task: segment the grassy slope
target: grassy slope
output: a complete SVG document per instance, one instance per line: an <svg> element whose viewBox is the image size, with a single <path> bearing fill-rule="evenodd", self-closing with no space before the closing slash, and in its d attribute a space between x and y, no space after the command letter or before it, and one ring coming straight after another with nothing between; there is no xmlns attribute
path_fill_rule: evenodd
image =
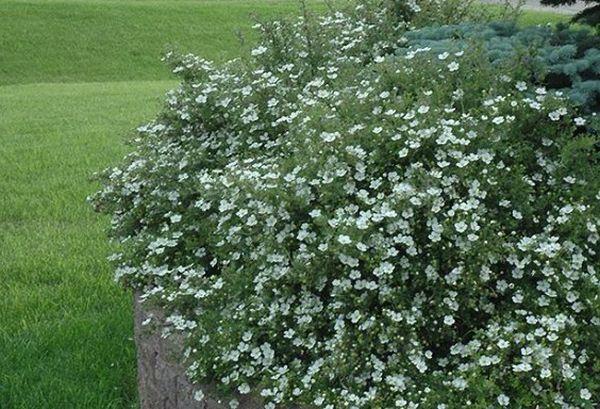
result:
<svg viewBox="0 0 600 409"><path fill-rule="evenodd" d="M550 11L544 11L522 10L518 22L521 26L536 25L540 24L543 25L548 24L564 23L568 22L570 16L566 14L555 13ZM502 6L487 4L478 6L487 11L492 11L492 15L502 16L506 10Z"/></svg>
<svg viewBox="0 0 600 409"><path fill-rule="evenodd" d="M287 15L298 11L298 4L292 0L284 1L255 0L203 1L105 1L99 0L54 2L38 1L29 2L15 1L0 1L0 84L39 82L139 80L166 79L168 72L159 60L168 46L191 52L201 53L204 57L217 60L235 56L239 49L236 32L240 27L247 35L252 21L249 17L253 12L262 16Z"/></svg>
<svg viewBox="0 0 600 409"><path fill-rule="evenodd" d="M292 0L44 0L14 1L0 0L0 190L0 331L0 409L121 409L135 407L135 373L129 296L112 283L110 269L104 257L110 252L105 235L107 221L94 214L85 203L85 198L95 187L87 180L91 173L117 161L126 150L120 138L158 109L161 94L174 84L159 59L166 44L176 44L182 49L217 59L234 56L238 51L233 29L250 25L249 13L254 11L264 15L288 14L297 9ZM527 12L523 20L529 24L547 21L549 17ZM98 83L93 81L124 81Z"/></svg>
<svg viewBox="0 0 600 409"><path fill-rule="evenodd" d="M569 20L569 16L565 14L560 14L551 12L543 11L524 11L519 21L520 25L529 25L546 24L550 23L554 24L563 22L567 22Z"/></svg>
<svg viewBox="0 0 600 409"><path fill-rule="evenodd" d="M151 80L168 78L169 73L159 60L168 46L200 54L206 58L221 60L237 55L240 48L235 32L239 29L252 40L250 15L254 13L266 17L291 14L299 10L295 0L74 0L32 0L26 1L0 0L0 84L44 82ZM521 21L528 24L565 20L567 16L550 13L525 12ZM324 8L323 3L313 0L313 7L318 10Z"/></svg>

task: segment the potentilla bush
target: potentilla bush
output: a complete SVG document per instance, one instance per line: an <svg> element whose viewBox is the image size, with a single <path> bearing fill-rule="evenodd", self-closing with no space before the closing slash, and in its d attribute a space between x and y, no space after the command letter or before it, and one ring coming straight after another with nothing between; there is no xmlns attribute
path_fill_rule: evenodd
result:
<svg viewBox="0 0 600 409"><path fill-rule="evenodd" d="M193 56L168 56L183 84L167 96L167 105L155 121L139 128L131 153L120 166L103 173L103 188L92 199L97 209L110 213L120 252L114 255L118 280L141 292L143 301L160 306L167 315L164 335L184 334L189 377L199 383L215 379L225 392L260 395L268 409L296 404L319 408L592 408L598 405L600 362L599 271L600 183L597 118L579 115L565 96L524 82L524 70L492 65L481 50L457 50L439 53L423 47L403 56L386 55L382 46L369 55L367 44L375 44L363 17L340 13L312 21L300 20L307 28L277 43L277 30L259 27L269 32L248 58L219 66ZM321 51L310 57L292 56L281 50L297 50L310 42ZM359 8L359 14L385 19L390 8ZM292 33L282 25L281 37Z"/></svg>

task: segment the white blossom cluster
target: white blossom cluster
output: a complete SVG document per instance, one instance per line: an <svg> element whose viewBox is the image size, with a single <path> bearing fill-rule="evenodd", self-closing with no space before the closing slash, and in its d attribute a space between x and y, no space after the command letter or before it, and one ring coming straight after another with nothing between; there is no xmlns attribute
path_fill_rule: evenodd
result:
<svg viewBox="0 0 600 409"><path fill-rule="evenodd" d="M400 57L385 56L386 47L402 35L377 40L372 20L385 25L392 9L359 6L357 14L332 14L309 26L306 18L291 27L262 26L266 39L252 51L253 63L233 62L220 67L191 55L172 60L184 83L167 97L167 108L154 122L140 128L134 150L121 167L106 171L103 189L92 199L97 207L113 214L113 230L121 245L117 279L142 291L144 299L158 303L168 312L166 335L173 330L187 335L189 375L198 382L211 377L234 393L259 395L270 409L293 403L318 408L592 408L600 402L599 370L600 184L596 138L563 98L490 66L475 52L433 54L420 48ZM390 2L418 13L418 2Z"/></svg>

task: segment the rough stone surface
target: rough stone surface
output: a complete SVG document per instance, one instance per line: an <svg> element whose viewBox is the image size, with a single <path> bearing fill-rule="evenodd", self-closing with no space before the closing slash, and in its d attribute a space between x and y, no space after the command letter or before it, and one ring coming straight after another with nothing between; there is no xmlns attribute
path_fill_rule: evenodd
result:
<svg viewBox="0 0 600 409"><path fill-rule="evenodd" d="M137 348L138 384L141 409L229 409L229 404L216 398L214 385L194 385L190 382L185 373L185 367L181 359L183 355L182 339L172 336L166 339L161 336L161 322L164 317L159 310L148 308L142 303L137 293L134 302L134 323L135 339ZM240 403L237 409L259 409L264 407L259 400L244 396L235 396ZM194 394L198 389L202 389L206 397L201 401L194 400ZM145 326L141 324L152 314L152 324Z"/></svg>
<svg viewBox="0 0 600 409"><path fill-rule="evenodd" d="M547 6L542 4L540 0L524 0L522 4L520 0L510 0L510 2L513 6L521 4L524 10L525 9L543 11L554 12L566 14L574 14L586 8L585 1L577 1L573 4L569 5L563 5L556 7ZM506 0L479 0L484 3L499 4L504 4Z"/></svg>

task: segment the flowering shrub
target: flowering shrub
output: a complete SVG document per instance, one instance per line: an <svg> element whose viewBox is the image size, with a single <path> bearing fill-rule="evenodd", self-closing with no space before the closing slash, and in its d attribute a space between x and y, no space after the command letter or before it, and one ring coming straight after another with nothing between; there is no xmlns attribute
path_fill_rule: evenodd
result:
<svg viewBox="0 0 600 409"><path fill-rule="evenodd" d="M521 71L505 72L492 66L477 50L434 53L424 47L401 57L386 56L387 45L403 39L402 29L388 23L398 17L397 8L359 7L356 14L338 13L309 22L305 17L295 26L275 23L260 27L266 39L252 51L249 61L235 61L219 67L193 56L168 57L184 82L168 95L166 108L155 121L139 128L133 151L120 167L104 172L104 188L91 199L98 209L113 214L113 232L120 242L117 279L143 292L143 299L160 304L168 314L165 336L176 330L186 336L189 374L193 380L218 379L226 390L261 395L267 409L291 403L324 408L592 408L599 402L599 267L600 183L594 117L579 117L565 97L521 82ZM404 29L410 28L420 12L415 2L390 2L403 8ZM381 37L370 21L378 21L382 27L397 27Z"/></svg>

